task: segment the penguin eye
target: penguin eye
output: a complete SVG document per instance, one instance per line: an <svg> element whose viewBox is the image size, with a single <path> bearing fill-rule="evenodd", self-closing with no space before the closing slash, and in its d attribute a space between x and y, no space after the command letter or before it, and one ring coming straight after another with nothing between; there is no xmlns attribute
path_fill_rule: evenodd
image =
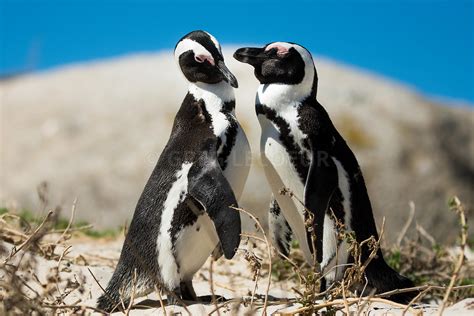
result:
<svg viewBox="0 0 474 316"><path fill-rule="evenodd" d="M273 53L271 54L276 53L277 56L280 57L284 57L289 54L289 49L286 47L276 44L272 44L265 49L265 51L270 51Z"/></svg>
<svg viewBox="0 0 474 316"><path fill-rule="evenodd" d="M194 56L195 61L199 63L204 63L202 62L208 61L211 65L215 65L214 58L213 60L212 56L211 56L200 54Z"/></svg>

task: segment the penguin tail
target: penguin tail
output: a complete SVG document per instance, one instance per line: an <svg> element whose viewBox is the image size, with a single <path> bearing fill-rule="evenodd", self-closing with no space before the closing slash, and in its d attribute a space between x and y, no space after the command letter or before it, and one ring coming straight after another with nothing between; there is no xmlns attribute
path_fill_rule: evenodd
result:
<svg viewBox="0 0 474 316"><path fill-rule="evenodd" d="M376 293L379 294L391 291L406 289L414 287L414 283L408 278L400 274L387 265L385 261L379 259L377 263L368 265L366 272L366 276L368 281L368 286L373 289L376 289ZM419 294L420 291L414 290L407 292L403 291L399 293L395 293L385 298L399 303L406 304L410 302L415 296Z"/></svg>
<svg viewBox="0 0 474 316"><path fill-rule="evenodd" d="M123 309L122 304L120 300L118 300L111 295L110 294L112 293L105 293L99 297L97 301L97 308L102 311L109 313L111 313L124 310ZM124 305L128 307L129 300L128 302L124 300Z"/></svg>
<svg viewBox="0 0 474 316"><path fill-rule="evenodd" d="M114 273L114 274L103 294L98 298L97 303L97 308L108 313L116 312L123 310L123 306L128 306L129 302L128 294L126 288L121 287L127 283L131 283L131 281L123 284L118 280L122 279Z"/></svg>
<svg viewBox="0 0 474 316"><path fill-rule="evenodd" d="M146 283L141 281L139 276L135 281L135 283L131 272L119 263L103 294L97 299L97 308L103 311L110 313L124 310L123 309L124 305L126 309L130 303L131 295L134 290L138 297L145 292L144 283Z"/></svg>

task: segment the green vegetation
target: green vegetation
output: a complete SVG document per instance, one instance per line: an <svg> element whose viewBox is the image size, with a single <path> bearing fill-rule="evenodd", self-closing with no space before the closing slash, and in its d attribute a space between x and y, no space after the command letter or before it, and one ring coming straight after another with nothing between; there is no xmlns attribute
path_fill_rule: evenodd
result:
<svg viewBox="0 0 474 316"><path fill-rule="evenodd" d="M74 230L75 234L80 235L84 235L93 238L113 238L118 236L122 229L120 228L107 228L98 230L93 228L93 225L86 221L82 221L72 222L70 229ZM27 226L29 227L38 225L44 220L44 215L38 215L27 209L23 209L20 211L11 210L6 207L0 207L0 216L7 214L7 213L20 218L20 225L23 227ZM51 230L58 231L64 230L68 227L69 219L59 216L55 216L50 227Z"/></svg>
<svg viewBox="0 0 474 316"><path fill-rule="evenodd" d="M387 262L391 267L397 271L400 271L401 263L401 253L400 251L395 249L386 256L385 257L387 261Z"/></svg>

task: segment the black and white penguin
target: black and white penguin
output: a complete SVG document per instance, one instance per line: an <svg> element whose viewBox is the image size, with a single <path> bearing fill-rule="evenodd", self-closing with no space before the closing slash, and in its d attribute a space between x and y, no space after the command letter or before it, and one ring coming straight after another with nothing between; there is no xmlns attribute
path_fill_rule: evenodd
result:
<svg viewBox="0 0 474 316"><path fill-rule="evenodd" d="M221 46L214 36L204 31L194 31L184 36L177 44L175 50L175 58L186 78L190 82L188 93L193 95L195 99L203 101L211 119L213 132L218 138L218 161L238 200L240 199L249 173L251 157L250 145L244 132L236 118L235 111L235 96L233 87L237 89L237 80L227 68L224 62ZM202 73L196 71L196 66L207 67Z"/></svg>
<svg viewBox="0 0 474 316"><path fill-rule="evenodd" d="M109 312L121 309L121 302L128 304L133 290L137 298L159 288L167 294L168 304L173 304L180 300L195 300L196 296L192 284L193 275L200 269L210 255L218 258L223 254L228 260L233 257L240 242L241 222L239 212L229 207L237 205L236 195L241 193L247 174L238 179L227 180L225 170L229 179L240 171L232 171L233 163L231 153L242 138L246 139L235 120L233 87L237 87L237 80L225 65L219 44L214 37L204 31L194 31L183 37L175 47L175 56L182 71L190 84L189 90L175 118L170 137L149 179L139 200L124 243L118 264L105 292L98 300L98 308ZM237 194L232 188L230 181L234 184Z"/></svg>
<svg viewBox="0 0 474 316"><path fill-rule="evenodd" d="M330 119L328 114L316 98L318 78L312 57L308 50L298 44L283 42L275 42L260 48L240 48L234 54L234 58L254 67L254 73L260 83L256 98L256 111L262 131L260 147L265 173L275 199L271 204L269 218L270 231L276 247L284 254L288 254L292 233L296 237L308 263L314 263L313 248L316 249L316 258L325 277L322 283L322 290L335 281L341 280L347 267L353 260L348 252L348 244L337 239L337 228L333 215L343 224L347 230L355 232L356 240L360 242L372 236L378 238L377 231L368 194L362 173L355 156ZM412 282L388 266L380 250L366 269L367 290L374 289L379 293L398 288L405 288L413 286ZM301 201L314 217L313 226L316 237L314 244L305 226L306 216ZM282 188L289 188L295 196L278 194ZM368 258L369 249L363 246L362 263ZM407 300L411 295L400 295L392 299Z"/></svg>

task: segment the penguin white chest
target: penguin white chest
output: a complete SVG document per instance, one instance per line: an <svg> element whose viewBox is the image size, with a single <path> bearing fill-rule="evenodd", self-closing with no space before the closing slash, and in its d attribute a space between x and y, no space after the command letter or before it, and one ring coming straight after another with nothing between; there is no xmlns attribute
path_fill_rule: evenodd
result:
<svg viewBox="0 0 474 316"><path fill-rule="evenodd" d="M245 134L239 123L237 121L237 133L234 144L228 157L225 169L223 171L224 175L233 189L235 197L239 201L243 192L244 188L249 172L251 161L251 151L249 143Z"/></svg>
<svg viewBox="0 0 474 316"><path fill-rule="evenodd" d="M303 211L303 207L298 200L304 201L304 184L300 178L295 165L292 161L290 154L280 139L280 131L275 125L263 115L257 115L262 129L260 148L262 162L267 180L276 199L285 217L300 243L300 246L304 253L307 260L313 260L310 252L306 237L306 231ZM283 188L289 188L297 198L291 198L288 196L280 195L279 192Z"/></svg>
<svg viewBox="0 0 474 316"><path fill-rule="evenodd" d="M183 280L187 281L191 280L193 276L203 265L211 253L215 248L219 242L215 227L212 221L207 214L204 213L198 217L197 221L192 225L185 227L177 236L175 248L176 258L179 268L179 272Z"/></svg>
<svg viewBox="0 0 474 316"><path fill-rule="evenodd" d="M168 288L173 289L179 286L180 281L189 281L197 270L202 266L218 243L218 237L214 225L209 217L206 213L199 215L196 220L190 225L183 227L177 232L175 242L172 236L174 214L179 204L184 202L187 194L188 180L188 173L192 166L192 163L183 163L180 169L176 171L174 182L168 192L163 209L157 242L158 264L160 268L161 279Z"/></svg>
<svg viewBox="0 0 474 316"><path fill-rule="evenodd" d="M264 163L264 168L273 191L276 186L281 184L285 187L290 189L300 200L303 196L304 188L304 184L301 180L294 165L291 160L290 154L280 139L280 132L277 127L264 116L259 115L259 119L262 129L260 148L261 156ZM284 187L278 187L278 191Z"/></svg>

